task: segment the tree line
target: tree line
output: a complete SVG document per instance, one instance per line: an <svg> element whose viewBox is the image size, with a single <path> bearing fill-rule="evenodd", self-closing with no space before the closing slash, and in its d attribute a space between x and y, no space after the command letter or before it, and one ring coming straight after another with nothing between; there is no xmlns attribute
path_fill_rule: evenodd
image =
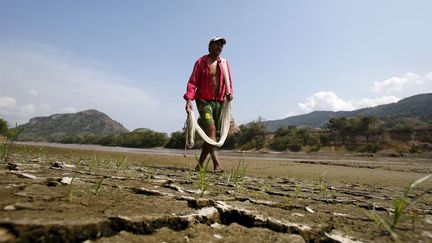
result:
<svg viewBox="0 0 432 243"><path fill-rule="evenodd" d="M399 152L410 152L414 153L425 152L432 152L432 122L414 118L408 118L406 117L381 120L371 116L357 116L349 118L344 117L336 118L332 118L321 128L313 128L290 126L283 128L279 128L275 131L270 132L266 130L265 122L260 118L250 123L239 126L239 132L229 135L222 148L240 150L259 150L286 151L299 152L297 151L312 152L319 151L323 148L329 148L355 152L375 153L386 148L389 148ZM185 133L180 131L172 134L168 142L165 146L171 148L184 148ZM202 139L197 142L197 147L202 146Z"/></svg>
<svg viewBox="0 0 432 243"><path fill-rule="evenodd" d="M344 118L331 118L321 129L313 128L289 126L284 128L279 128L275 131L267 131L264 120L260 118L247 124L240 125L238 132L229 135L222 148L240 150L259 150L266 149L276 151L290 151L294 152L301 151L309 152L320 151L323 147L342 148L348 151L374 153L396 144L404 144L399 150L413 152L432 151L432 123L413 118L407 118L380 120L371 116ZM165 133L158 132L151 130L144 131L135 131L119 135L102 136L88 133L80 136L67 136L53 142L87 144L96 144L108 146L116 146L140 148L162 147L180 149L185 148L186 131L176 131L169 136ZM7 123L0 117L0 135L6 135L8 130ZM197 135L195 144L195 148L200 148L204 141Z"/></svg>

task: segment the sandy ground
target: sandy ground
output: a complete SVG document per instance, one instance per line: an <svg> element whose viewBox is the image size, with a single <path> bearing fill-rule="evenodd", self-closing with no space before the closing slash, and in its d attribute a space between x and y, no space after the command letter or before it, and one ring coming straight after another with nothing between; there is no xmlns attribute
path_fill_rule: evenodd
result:
<svg viewBox="0 0 432 243"><path fill-rule="evenodd" d="M313 179L318 180L323 173L328 181L335 182L360 183L373 185L377 184L389 186L406 186L413 181L424 176L432 173L432 158L416 157L400 157L378 156L370 157L366 154L351 154L323 153L306 154L306 153L251 152L223 151L219 152L225 171L231 171L240 161L247 163L247 173L264 177L268 176L291 177L302 179ZM187 150L184 157L185 150L163 149L159 148L149 149L112 147L93 145L46 143L32 142L21 142L22 145L57 148L62 149L69 149L87 151L84 153L98 153L103 156L107 154L114 156L118 154L127 153L130 158L138 161L142 155L142 161L150 165L177 166L185 168L193 167L197 164L195 156L199 156L200 150ZM428 180L419 186L432 187L432 180Z"/></svg>
<svg viewBox="0 0 432 243"><path fill-rule="evenodd" d="M46 144L35 146L27 144L15 149L7 162L0 162L0 242L237 242L390 242L395 241L418 242L432 242L432 178L423 182L409 192L399 220L395 223L395 201L401 200L406 189L411 182L432 173L432 160L428 158L414 158L366 157L354 155L328 154L252 153L221 152L225 173L211 173L211 161L207 173L193 171L196 162L194 156L199 151L189 151L186 158L178 151L123 149L76 145L60 148Z"/></svg>

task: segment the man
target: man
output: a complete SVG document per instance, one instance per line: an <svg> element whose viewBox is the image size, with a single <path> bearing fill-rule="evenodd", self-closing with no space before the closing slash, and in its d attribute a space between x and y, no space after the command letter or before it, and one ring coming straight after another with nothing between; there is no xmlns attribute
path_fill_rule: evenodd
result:
<svg viewBox="0 0 432 243"><path fill-rule="evenodd" d="M223 65L220 55L227 40L222 37L214 37L210 39L208 48L209 54L203 56L196 61L187 85L187 89L184 98L186 101L186 111L193 109L192 101L196 99L196 103L200 116L198 122L209 138L216 142L217 133L219 133L221 128L221 123L223 104L225 98L230 101L233 99L232 92L232 85L229 64ZM223 172L215 147L205 142L202 148L201 154L196 169L202 167L205 160L210 152L213 163L215 172ZM229 93L225 83L224 71L224 66L226 67L230 83Z"/></svg>

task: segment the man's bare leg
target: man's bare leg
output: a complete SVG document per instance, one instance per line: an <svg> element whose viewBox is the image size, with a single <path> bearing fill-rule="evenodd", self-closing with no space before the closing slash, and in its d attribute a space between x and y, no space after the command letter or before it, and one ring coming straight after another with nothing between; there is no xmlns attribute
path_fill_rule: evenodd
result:
<svg viewBox="0 0 432 243"><path fill-rule="evenodd" d="M217 151L215 147L209 144L208 143L209 152L212 158L213 163L214 167L214 171L222 171L222 170L217 153ZM214 141L216 141L216 127L213 123L213 125L210 125L207 130L207 135Z"/></svg>
<svg viewBox="0 0 432 243"><path fill-rule="evenodd" d="M216 148L212 146L212 151L210 153L213 161L214 169L215 172L219 171L221 172L224 170L221 167L218 156Z"/></svg>
<svg viewBox="0 0 432 243"><path fill-rule="evenodd" d="M198 164L195 169L195 170L199 170L201 169L199 168L204 166L204 162L210 152L208 146L210 144L205 143L202 148L201 154L199 159Z"/></svg>
<svg viewBox="0 0 432 243"><path fill-rule="evenodd" d="M196 169L199 169L199 166L203 167L204 163L204 162L210 152L214 167L214 171L222 171L222 169L220 165L218 156L214 146L211 145L207 143L206 142L203 146L199 160L199 164ZM214 141L216 141L216 128L214 124L209 126L206 130L206 133L208 137Z"/></svg>

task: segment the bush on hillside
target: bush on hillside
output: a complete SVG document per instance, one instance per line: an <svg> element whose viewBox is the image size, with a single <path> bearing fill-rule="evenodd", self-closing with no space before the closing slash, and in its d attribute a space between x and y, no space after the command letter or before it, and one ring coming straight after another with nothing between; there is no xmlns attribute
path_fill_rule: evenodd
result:
<svg viewBox="0 0 432 243"><path fill-rule="evenodd" d="M265 125L262 119L258 118L259 119L248 124L239 126L239 131L234 135L234 139L237 147L244 150L248 150L253 149L258 150L264 147L266 140L265 141L266 136L266 132Z"/></svg>
<svg viewBox="0 0 432 243"><path fill-rule="evenodd" d="M166 133L154 132L156 131L148 130L143 132L132 132L119 135L102 136L93 134L87 134L79 136L67 136L60 140L60 142L65 143L91 144L97 144L109 146L119 146L141 148L160 147L165 145L168 141L168 137Z"/></svg>
<svg viewBox="0 0 432 243"><path fill-rule="evenodd" d="M364 152L376 153L384 148L384 146L378 143L369 143L367 144L359 151Z"/></svg>
<svg viewBox="0 0 432 243"><path fill-rule="evenodd" d="M136 147L146 148L155 147L159 147L163 146L167 143L168 139L168 137L166 133L162 133L153 131L151 130L147 130L149 131L141 132L133 132L120 135L118 136L123 138L122 139L123 144L117 144L117 146Z"/></svg>
<svg viewBox="0 0 432 243"><path fill-rule="evenodd" d="M5 120L1 118L0 119L0 135L1 135L5 136L7 133L8 129L8 125L6 121L7 120Z"/></svg>
<svg viewBox="0 0 432 243"><path fill-rule="evenodd" d="M222 145L221 149L235 149L236 147L236 138L235 134L230 134L232 135L228 135L226 139L224 144Z"/></svg>
<svg viewBox="0 0 432 243"><path fill-rule="evenodd" d="M186 136L186 132L184 131L183 131L172 132L171 136L168 141L165 145L164 147L167 148L180 149L185 147Z"/></svg>
<svg viewBox="0 0 432 243"><path fill-rule="evenodd" d="M313 134L307 129L303 128L299 129L294 126L290 126L287 128L280 128L275 131L274 136L269 145L270 148L276 151L284 151L289 150L295 152L300 151L303 146L312 146L319 147L321 146L320 139L319 135Z"/></svg>

